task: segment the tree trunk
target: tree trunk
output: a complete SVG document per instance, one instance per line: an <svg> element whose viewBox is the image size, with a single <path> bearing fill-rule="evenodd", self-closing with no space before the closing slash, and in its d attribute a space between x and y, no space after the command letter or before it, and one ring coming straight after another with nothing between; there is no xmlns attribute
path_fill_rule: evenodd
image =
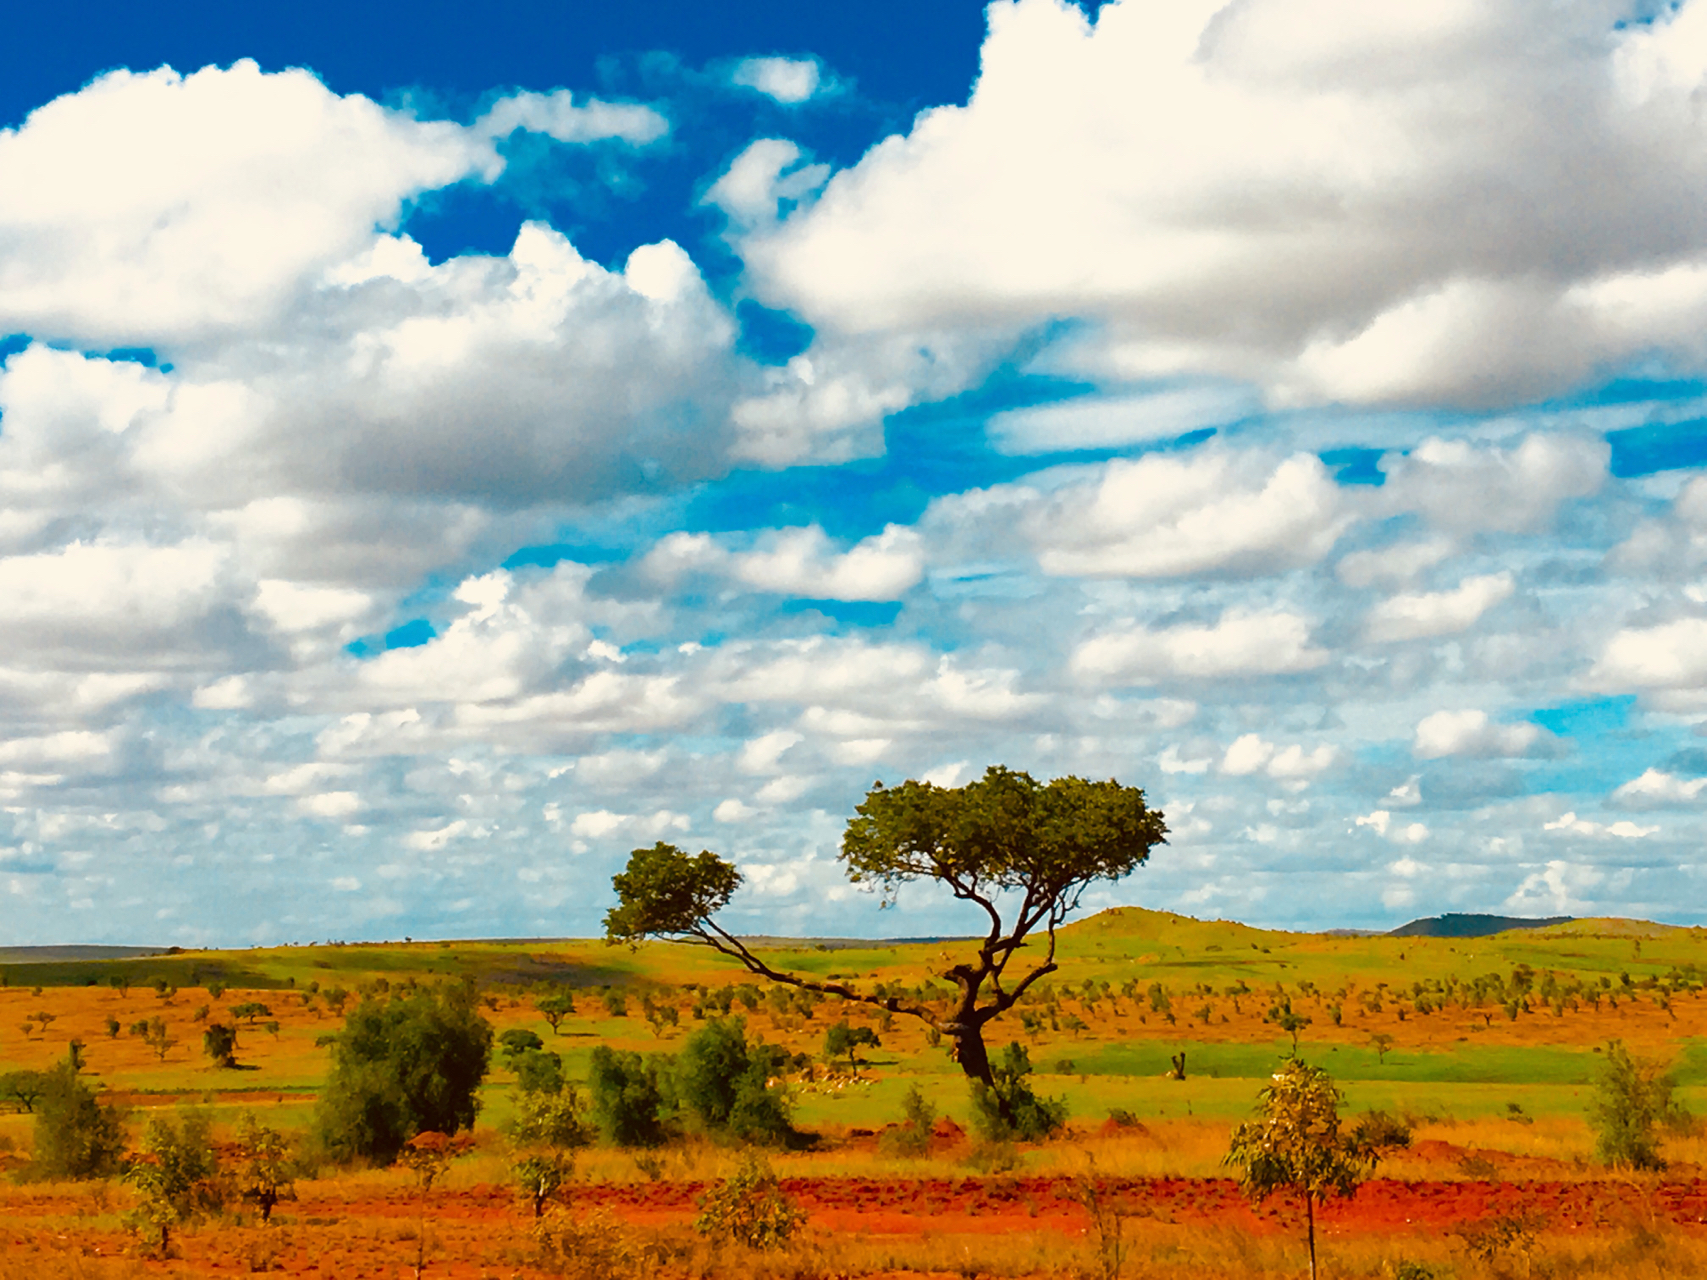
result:
<svg viewBox="0 0 1707 1280"><path fill-rule="evenodd" d="M1311 1280L1317 1280L1317 1263L1315 1237L1314 1210L1314 1195L1307 1189L1305 1195L1307 1219L1307 1237Z"/></svg>
<svg viewBox="0 0 1707 1280"><path fill-rule="evenodd" d="M956 1029L950 1032L955 1044L955 1058L967 1078L981 1082L987 1086L994 1086L993 1074L983 1038L981 1024L971 1021L957 1023Z"/></svg>
<svg viewBox="0 0 1707 1280"><path fill-rule="evenodd" d="M955 1043L954 1056L966 1077L993 1087L994 1079L982 1033L984 1023L993 1013L978 1010L977 999L983 975L967 967L958 967L944 975L955 981L961 990L959 1005L951 1022L942 1027Z"/></svg>

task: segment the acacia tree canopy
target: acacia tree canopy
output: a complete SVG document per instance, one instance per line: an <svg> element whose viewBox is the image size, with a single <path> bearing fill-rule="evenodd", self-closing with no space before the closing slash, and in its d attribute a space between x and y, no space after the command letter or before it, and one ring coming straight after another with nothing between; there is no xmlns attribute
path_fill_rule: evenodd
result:
<svg viewBox="0 0 1707 1280"><path fill-rule="evenodd" d="M673 938L711 946L770 980L833 994L921 1018L951 1038L964 1074L988 1084L992 1077L982 1033L985 1024L1012 1006L1034 982L1054 970L1055 933L1093 882L1118 880L1142 865L1167 832L1162 814L1147 807L1139 788L1069 776L1041 784L1024 772L992 765L980 779L956 788L911 780L891 789L877 782L846 827L839 858L852 882L878 886L890 901L904 883L933 880L982 910L990 925L974 959L944 971L961 991L957 1005L946 1017L925 1006L858 992L845 984L805 978L773 970L713 919L741 885L740 871L708 850L694 857L665 842L634 851L626 869L612 879L619 903L605 916L608 941L633 943L645 937ZM1047 932L1047 953L1023 977L1005 987L1006 966L1039 928Z"/></svg>

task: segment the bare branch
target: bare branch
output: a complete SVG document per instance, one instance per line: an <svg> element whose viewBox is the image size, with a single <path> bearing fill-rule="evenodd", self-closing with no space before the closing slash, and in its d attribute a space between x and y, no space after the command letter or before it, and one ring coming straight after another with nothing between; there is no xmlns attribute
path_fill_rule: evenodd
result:
<svg viewBox="0 0 1707 1280"><path fill-rule="evenodd" d="M880 997L861 993L841 983L819 981L772 969L750 951L738 938L724 930L713 921L705 922L711 932L700 932L696 935L718 952L740 962L752 973L777 983L836 996L882 1009L888 1012L913 1016L933 1026L938 1026L936 1016L927 1006L902 1003L897 997Z"/></svg>

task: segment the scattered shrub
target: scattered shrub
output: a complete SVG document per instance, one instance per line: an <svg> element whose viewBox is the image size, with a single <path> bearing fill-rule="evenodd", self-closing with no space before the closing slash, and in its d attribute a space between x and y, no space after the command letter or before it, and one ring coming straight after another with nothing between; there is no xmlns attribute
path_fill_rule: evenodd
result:
<svg viewBox="0 0 1707 1280"><path fill-rule="evenodd" d="M85 1179L108 1177L118 1171L126 1142L118 1110L99 1104L93 1091L83 1083L70 1059L43 1074L43 1087L36 1105L31 1177Z"/></svg>
<svg viewBox="0 0 1707 1280"><path fill-rule="evenodd" d="M1608 1043L1604 1060L1594 1082L1594 1094L1589 1107L1589 1120L1597 1132L1596 1156L1605 1164L1627 1166L1639 1169L1659 1169L1665 1166L1658 1153L1657 1129L1664 1123L1677 1128L1687 1123L1682 1107L1674 1099L1675 1081L1653 1061L1632 1056L1619 1040Z"/></svg>
<svg viewBox="0 0 1707 1280"><path fill-rule="evenodd" d="M652 1147L663 1143L668 1135L664 1119L664 1100L659 1078L659 1058L643 1060L638 1053L616 1051L603 1044L593 1048L589 1068L592 1117L603 1139L610 1144L625 1147Z"/></svg>
<svg viewBox="0 0 1707 1280"><path fill-rule="evenodd" d="M973 1122L980 1136L988 1142L1004 1142L1016 1140L1040 1141L1060 1128L1068 1115L1065 1100L1040 1098L1030 1087L1025 1078L1033 1072L1028 1053L1019 1042L1010 1042L992 1069L993 1086L976 1080L972 1084Z"/></svg>
<svg viewBox="0 0 1707 1280"><path fill-rule="evenodd" d="M219 1210L226 1200L226 1187L221 1179L211 1140L209 1119L204 1113L186 1112L180 1124L160 1115L149 1120L141 1142L141 1156L126 1167L123 1178L139 1193L139 1204L127 1215L126 1222L152 1243L163 1256L169 1249L171 1228L181 1223Z"/></svg>
<svg viewBox="0 0 1707 1280"><path fill-rule="evenodd" d="M253 1113L245 1112L240 1123L237 1142L241 1163L237 1176L237 1189L240 1197L255 1204L264 1223L270 1221L271 1212L279 1200L293 1196L292 1169L285 1142L281 1134L258 1121Z"/></svg>
<svg viewBox="0 0 1707 1280"><path fill-rule="evenodd" d="M858 1050L862 1047L881 1047L878 1035L871 1028L864 1026L854 1027L844 1019L829 1027L825 1035L823 1055L827 1062L846 1056L851 1068L858 1060Z"/></svg>
<svg viewBox="0 0 1707 1280"><path fill-rule="evenodd" d="M573 1088L563 1088L556 1091L526 1093L518 1100L515 1112L507 1127L508 1136L519 1146L564 1149L587 1145L592 1140L592 1132L583 1118L579 1098Z"/></svg>
<svg viewBox="0 0 1707 1280"><path fill-rule="evenodd" d="M697 1230L708 1237L734 1240L751 1249L767 1249L782 1246L805 1221L805 1212L782 1191L774 1173L754 1155L749 1152L734 1175L699 1199L701 1212L695 1224Z"/></svg>
<svg viewBox="0 0 1707 1280"><path fill-rule="evenodd" d="M687 1039L670 1072L671 1091L680 1116L690 1125L711 1135L727 1134L743 1141L771 1144L785 1143L795 1136L784 1095L768 1083L784 1070L789 1056L784 1051L761 1042L748 1045L742 1020L713 1018Z"/></svg>
<svg viewBox="0 0 1707 1280"><path fill-rule="evenodd" d="M525 1200L531 1204L535 1219L543 1217L547 1203L568 1185L573 1173L573 1159L560 1151L526 1154L511 1165L511 1172Z"/></svg>
<svg viewBox="0 0 1707 1280"><path fill-rule="evenodd" d="M479 1106L475 1093L488 1068L492 1039L492 1029L478 1011L472 986L416 989L412 994L365 998L348 1016L343 1031L332 1045L333 1067L316 1112L316 1128L326 1150L337 1159L394 1160L411 1137L426 1130L449 1134L472 1126Z"/></svg>
<svg viewBox="0 0 1707 1280"><path fill-rule="evenodd" d="M1410 1147L1412 1138L1412 1127L1406 1120L1383 1110L1369 1110L1363 1114L1353 1132L1352 1142L1361 1149L1375 1151Z"/></svg>
<svg viewBox="0 0 1707 1280"><path fill-rule="evenodd" d="M544 1271L573 1280L636 1280L654 1275L659 1265L671 1258L673 1252L658 1238L644 1236L602 1208L579 1218L562 1211L553 1211L535 1222L536 1264Z"/></svg>
<svg viewBox="0 0 1707 1280"><path fill-rule="evenodd" d="M216 1068L234 1069L237 1065L235 1054L237 1043L237 1034L235 1028L219 1023L212 1023L205 1029L203 1037L204 1052L213 1062Z"/></svg>
<svg viewBox="0 0 1707 1280"><path fill-rule="evenodd" d="M917 1158L927 1154L930 1147L936 1110L915 1084L910 1086L902 1102L903 1119L899 1124L886 1130L880 1138L879 1147L882 1154L893 1157Z"/></svg>

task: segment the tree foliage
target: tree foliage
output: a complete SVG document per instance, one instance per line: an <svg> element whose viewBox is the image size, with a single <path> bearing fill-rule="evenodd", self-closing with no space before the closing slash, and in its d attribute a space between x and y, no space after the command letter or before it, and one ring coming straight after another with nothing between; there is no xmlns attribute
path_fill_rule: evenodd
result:
<svg viewBox="0 0 1707 1280"><path fill-rule="evenodd" d="M1375 1153L1341 1130L1339 1108L1344 1098L1325 1069L1310 1066L1295 1056L1290 1057L1261 1092L1258 1119L1240 1124L1234 1131L1226 1163L1241 1167L1244 1190L1259 1202L1275 1192L1289 1189L1300 1195L1305 1204L1311 1276L1316 1277L1315 1204L1330 1194L1350 1197L1376 1161Z"/></svg>
<svg viewBox="0 0 1707 1280"><path fill-rule="evenodd" d="M33 1112L37 1101L47 1087L47 1073L33 1070L19 1070L0 1075L0 1102L12 1105L22 1112Z"/></svg>
<svg viewBox="0 0 1707 1280"><path fill-rule="evenodd" d="M787 1054L779 1048L760 1042L748 1044L742 1020L713 1018L685 1041L669 1075L671 1090L679 1113L690 1127L711 1134L726 1134L742 1141L774 1145L788 1142L794 1135L784 1095L768 1082L782 1071Z"/></svg>
<svg viewBox="0 0 1707 1280"><path fill-rule="evenodd" d="M851 881L880 888L888 902L906 882L932 880L983 911L989 927L973 960L944 971L961 995L946 1017L925 1005L772 969L714 919L742 884L737 868L707 850L694 857L665 842L634 851L625 870L612 879L619 903L606 916L606 937L613 943L660 937L708 945L770 980L910 1014L952 1039L963 1073L990 1086L994 1080L983 1040L983 1026L1008 1009L1037 981L1054 970L1055 933L1093 882L1118 880L1143 864L1167 831L1161 814L1148 808L1138 787L1067 777L1040 784L1025 773L992 765L980 779L956 788L911 780L891 789L877 782L847 825L839 857ZM1006 986L1008 963L1039 929L1047 931L1047 953L1024 976ZM997 900L1018 897L1006 920Z"/></svg>
<svg viewBox="0 0 1707 1280"><path fill-rule="evenodd" d="M560 1023L576 1010L572 994L568 990L557 989L535 999L535 1009L546 1019L554 1034L560 1033Z"/></svg>
<svg viewBox="0 0 1707 1280"><path fill-rule="evenodd" d="M589 1065L592 1119L606 1142L620 1146L658 1146L684 1130L716 1137L769 1145L788 1144L796 1138L783 1093L770 1082L785 1069L789 1055L778 1047L747 1040L742 1020L714 1018L685 1040L677 1056L616 1051L602 1045L593 1050Z"/></svg>
<svg viewBox="0 0 1707 1280"><path fill-rule="evenodd" d="M854 1027L844 1018L830 1027L826 1032L824 1044L824 1057L830 1061L846 1056L851 1066L857 1061L858 1050L862 1047L881 1047L880 1039L871 1028L864 1026Z"/></svg>
<svg viewBox="0 0 1707 1280"><path fill-rule="evenodd" d="M397 1157L411 1137L429 1131L450 1134L472 1126L479 1106L475 1093L488 1068L492 1043L492 1028L479 1013L472 986L456 985L368 997L352 1010L333 1045L333 1068L317 1109L317 1129L327 1151L338 1158L385 1162Z"/></svg>

